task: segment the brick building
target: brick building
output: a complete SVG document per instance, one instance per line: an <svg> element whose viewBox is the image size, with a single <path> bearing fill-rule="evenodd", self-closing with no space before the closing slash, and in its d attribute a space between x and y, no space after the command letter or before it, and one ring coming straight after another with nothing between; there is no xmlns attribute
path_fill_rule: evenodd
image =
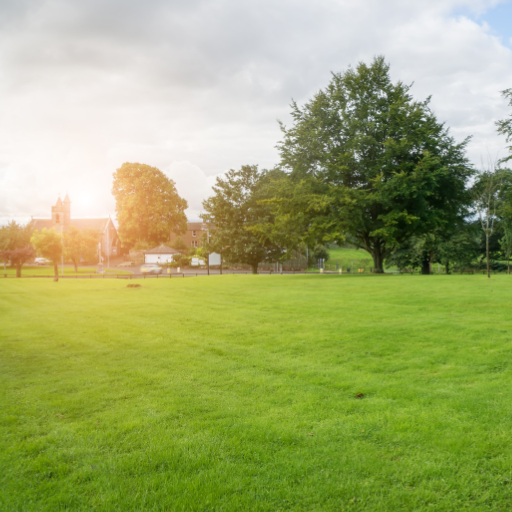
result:
<svg viewBox="0 0 512 512"><path fill-rule="evenodd" d="M178 235L175 233L170 233L170 243L172 244L176 239L179 236L181 237L187 247L194 247L196 248L201 247L202 243L203 235L207 233L207 224L200 222L187 222L187 231L182 235Z"/></svg>
<svg viewBox="0 0 512 512"><path fill-rule="evenodd" d="M180 235L173 233L170 234L170 243L172 244L179 235L189 249L191 247L197 248L201 247L203 239L207 236L209 224L201 222L187 222L187 230L184 234ZM222 260L221 255L217 253L209 253L209 262L210 266L220 265Z"/></svg>

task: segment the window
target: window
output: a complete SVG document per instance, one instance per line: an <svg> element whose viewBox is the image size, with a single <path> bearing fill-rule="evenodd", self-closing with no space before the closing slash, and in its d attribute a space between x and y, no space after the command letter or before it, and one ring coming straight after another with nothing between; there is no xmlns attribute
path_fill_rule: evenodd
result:
<svg viewBox="0 0 512 512"><path fill-rule="evenodd" d="M196 232L194 229L192 232L192 237L196 237L197 235L196 236Z"/></svg>
<svg viewBox="0 0 512 512"><path fill-rule="evenodd" d="M56 214L56 223L59 223L60 222L59 215L60 214Z"/></svg>
<svg viewBox="0 0 512 512"><path fill-rule="evenodd" d="M198 242L196 241L192 241L192 247L197 248L198 246Z"/></svg>

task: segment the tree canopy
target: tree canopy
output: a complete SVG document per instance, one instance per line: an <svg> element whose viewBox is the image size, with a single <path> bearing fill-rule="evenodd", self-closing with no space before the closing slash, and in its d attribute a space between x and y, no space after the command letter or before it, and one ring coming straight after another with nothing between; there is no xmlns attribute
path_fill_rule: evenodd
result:
<svg viewBox="0 0 512 512"><path fill-rule="evenodd" d="M466 186L473 172L464 152L469 139L457 144L442 123L438 122L429 107L429 99L422 102L414 101L409 93L410 87L400 82L392 83L384 57L378 57L369 65L361 63L354 69L350 68L344 73L333 74L331 82L302 107L292 102L293 125L288 128L282 125L283 139L279 146L281 157L280 168L289 175L288 183L281 183L276 189L280 199L274 202L274 208L278 215L277 224L293 224L293 230L304 238L337 241L346 240L366 250L373 256L375 272L382 272L384 258L411 237L434 231L452 223L465 215L471 199Z"/></svg>
<svg viewBox="0 0 512 512"><path fill-rule="evenodd" d="M253 273L257 272L258 264L264 260L281 257L282 249L278 244L271 241L269 237L255 232L251 228L260 223L268 223L272 216L265 192L268 173L264 171L260 172L256 165L243 165L240 170L231 170L221 178L217 178L216 183L213 187L214 195L203 202L205 213L201 215L204 221L210 224L210 240L207 246L208 250L222 253L223 259L230 263L239 263L251 265Z"/></svg>
<svg viewBox="0 0 512 512"><path fill-rule="evenodd" d="M63 234L64 238L64 257L69 260L74 264L75 272L77 272L77 265L82 260L89 262L95 261L98 250L98 242L100 237L100 233L93 229L88 229L80 230L74 226L70 226Z"/></svg>
<svg viewBox="0 0 512 512"><path fill-rule="evenodd" d="M49 230L43 229L41 232L35 231L32 236L31 241L37 252L42 256L52 261L54 268L54 281L58 281L58 265L62 255L63 248L61 235L56 233L53 228Z"/></svg>
<svg viewBox="0 0 512 512"><path fill-rule="evenodd" d="M512 113L506 119L500 120L496 122L497 130L499 134L505 135L507 143L512 142ZM509 101L509 106L512 107L512 88L502 91L502 95ZM512 160L512 145L508 147L510 155L503 160L505 161Z"/></svg>
<svg viewBox="0 0 512 512"><path fill-rule="evenodd" d="M30 223L24 226L15 221L11 221L7 225L0 227L0 257L5 261L10 261L11 264L16 267L16 276L21 277L22 266L34 257L35 252L30 242L32 231L32 226Z"/></svg>
<svg viewBox="0 0 512 512"><path fill-rule="evenodd" d="M116 200L116 210L119 226L118 233L123 244L131 246L138 242L148 242L155 245L168 240L171 232L182 233L186 230L186 217L184 212L188 205L186 200L179 196L174 182L158 169L145 164L133 163L125 163L115 171L112 192Z"/></svg>

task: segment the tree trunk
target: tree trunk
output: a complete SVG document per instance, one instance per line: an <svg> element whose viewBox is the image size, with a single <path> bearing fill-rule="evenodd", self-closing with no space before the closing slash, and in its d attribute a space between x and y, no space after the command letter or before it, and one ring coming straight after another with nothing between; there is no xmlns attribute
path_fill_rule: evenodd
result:
<svg viewBox="0 0 512 512"><path fill-rule="evenodd" d="M58 282L59 279L58 274L58 266L55 262L54 265L54 282Z"/></svg>
<svg viewBox="0 0 512 512"><path fill-rule="evenodd" d="M21 277L22 264L18 263L16 266L16 277L19 278Z"/></svg>
<svg viewBox="0 0 512 512"><path fill-rule="evenodd" d="M490 266L489 247L489 233L486 233L486 251L487 269L487 277L490 278Z"/></svg>
<svg viewBox="0 0 512 512"><path fill-rule="evenodd" d="M73 258L73 260L72 260L74 265L75 273L79 272L77 270L77 263L75 258Z"/></svg>
<svg viewBox="0 0 512 512"><path fill-rule="evenodd" d="M423 256L421 263L421 274L424 275L430 275L430 257L428 253L424 253Z"/></svg>
<svg viewBox="0 0 512 512"><path fill-rule="evenodd" d="M508 255L507 266L507 274L510 275L510 255Z"/></svg>
<svg viewBox="0 0 512 512"><path fill-rule="evenodd" d="M445 266L446 270L446 274L449 275L450 273L450 263L451 262L447 261Z"/></svg>
<svg viewBox="0 0 512 512"><path fill-rule="evenodd" d="M252 274L257 274L258 272L258 263L254 264L251 264L252 270Z"/></svg>
<svg viewBox="0 0 512 512"><path fill-rule="evenodd" d="M373 260L374 264L374 268L373 272L376 273L384 273L383 264L383 259L384 259L380 250L380 247L379 249L375 248L372 253Z"/></svg>

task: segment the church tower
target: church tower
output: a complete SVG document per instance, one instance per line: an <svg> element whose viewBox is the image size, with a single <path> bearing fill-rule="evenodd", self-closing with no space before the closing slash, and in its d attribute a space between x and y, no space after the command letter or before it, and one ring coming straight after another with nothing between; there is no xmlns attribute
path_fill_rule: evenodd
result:
<svg viewBox="0 0 512 512"><path fill-rule="evenodd" d="M71 202L67 194L63 202L59 197L54 207L53 205L51 210L52 214L52 226L57 232L61 230L63 225L64 229L69 228L70 222L70 208Z"/></svg>
<svg viewBox="0 0 512 512"><path fill-rule="evenodd" d="M71 202L68 195L67 193L63 202L64 227L69 227L71 222L70 213Z"/></svg>

